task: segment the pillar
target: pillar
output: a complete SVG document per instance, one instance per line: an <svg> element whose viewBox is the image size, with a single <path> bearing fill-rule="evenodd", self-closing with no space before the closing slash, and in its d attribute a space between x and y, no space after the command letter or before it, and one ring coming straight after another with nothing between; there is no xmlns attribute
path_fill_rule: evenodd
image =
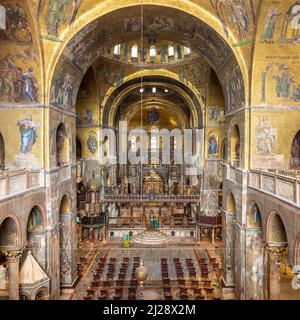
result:
<svg viewBox="0 0 300 320"><path fill-rule="evenodd" d="M274 246L266 245L266 250L268 254L268 286L269 300L280 300L280 283L281 275L280 268L281 260L283 255L286 251L286 245L284 246Z"/></svg>
<svg viewBox="0 0 300 320"><path fill-rule="evenodd" d="M234 259L235 254L234 249L235 249L234 244L234 213L232 213L222 210L223 217L222 218L222 228L223 236L222 234L223 241L223 245L222 268L222 274L225 286L234 286L234 268L235 270Z"/></svg>
<svg viewBox="0 0 300 320"><path fill-rule="evenodd" d="M60 282L61 288L68 288L72 287L77 278L77 274L76 253L77 249L76 230L76 215L77 214L73 213L60 214Z"/></svg>
<svg viewBox="0 0 300 320"><path fill-rule="evenodd" d="M9 300L19 300L19 269L20 259L22 252L22 250L9 250L5 252L4 252L8 263L9 281Z"/></svg>
<svg viewBox="0 0 300 320"><path fill-rule="evenodd" d="M94 228L89 228L88 234L89 234L88 238L90 242L94 242Z"/></svg>

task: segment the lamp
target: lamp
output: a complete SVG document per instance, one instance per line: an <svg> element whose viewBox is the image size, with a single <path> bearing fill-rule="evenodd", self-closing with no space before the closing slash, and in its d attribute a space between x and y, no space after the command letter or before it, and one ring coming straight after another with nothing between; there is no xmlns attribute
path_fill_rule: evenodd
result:
<svg viewBox="0 0 300 320"><path fill-rule="evenodd" d="M148 271L146 267L144 266L142 258L140 261L140 265L139 266L136 270L136 277L139 282L140 286L140 291L139 296L140 294L140 299L143 300L143 285L145 280L147 279L148 275Z"/></svg>

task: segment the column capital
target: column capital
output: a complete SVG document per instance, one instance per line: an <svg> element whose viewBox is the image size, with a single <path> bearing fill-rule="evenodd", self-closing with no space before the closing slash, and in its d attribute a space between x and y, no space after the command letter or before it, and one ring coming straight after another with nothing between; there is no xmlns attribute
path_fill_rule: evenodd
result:
<svg viewBox="0 0 300 320"><path fill-rule="evenodd" d="M8 263L12 263L17 262L20 258L22 254L24 248L20 248L22 249L5 250L2 251L4 254L8 262Z"/></svg>
<svg viewBox="0 0 300 320"><path fill-rule="evenodd" d="M265 248L268 254L275 257L275 258L279 258L280 257L286 252L287 244L283 244L279 246L272 245L265 243Z"/></svg>

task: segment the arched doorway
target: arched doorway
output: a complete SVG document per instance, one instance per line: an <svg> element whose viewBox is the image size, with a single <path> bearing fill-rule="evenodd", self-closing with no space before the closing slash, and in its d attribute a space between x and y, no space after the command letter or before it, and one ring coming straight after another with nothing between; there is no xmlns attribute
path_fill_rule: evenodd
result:
<svg viewBox="0 0 300 320"><path fill-rule="evenodd" d="M290 165L291 169L300 169L300 129L293 140L291 150L291 156Z"/></svg>
<svg viewBox="0 0 300 320"><path fill-rule="evenodd" d="M5 167L5 146L3 137L1 133L0 134L0 169L4 169Z"/></svg>
<svg viewBox="0 0 300 320"><path fill-rule="evenodd" d="M262 221L260 209L256 203L251 203L248 210L247 215L246 245L248 249L246 259L246 270L248 277L246 278L245 297L248 300L264 300L264 250L262 228Z"/></svg>
<svg viewBox="0 0 300 320"><path fill-rule="evenodd" d="M44 227L46 222L44 218L44 212L41 206L36 205L31 210L28 218L27 227L27 243L28 241L27 247L32 253L34 257L43 269L45 270L46 262L46 240L45 229Z"/></svg>
<svg viewBox="0 0 300 320"><path fill-rule="evenodd" d="M16 223L14 219L10 217L6 217L3 221L0 226L0 248L14 248L18 246L18 240L19 242L18 236L18 232Z"/></svg>
<svg viewBox="0 0 300 320"><path fill-rule="evenodd" d="M62 123L57 127L56 136L56 148L57 162L57 166L62 166L68 163L69 163L70 153L70 147L69 138L64 124Z"/></svg>
<svg viewBox="0 0 300 320"><path fill-rule="evenodd" d="M22 251L19 248L21 239L20 238L20 228L18 224L17 225L17 220L11 217L6 217L0 224L0 250L4 254L4 258L0 259L3 267L8 271L8 280L9 300L19 300L19 269L20 259Z"/></svg>
<svg viewBox="0 0 300 320"><path fill-rule="evenodd" d="M285 278L283 273L284 267L286 268L288 253L288 239L285 227L280 213L276 211L272 211L269 215L267 221L266 235L267 243L266 251L267 255L267 263L266 267L268 276L266 296L271 300L278 300L282 298L282 291ZM289 285L290 288L290 282Z"/></svg>
<svg viewBox="0 0 300 320"><path fill-rule="evenodd" d="M71 287L77 275L76 266L76 217L73 213L72 208L72 203L71 198L69 194L65 194L61 200L60 209L59 213L60 213L59 219L60 223L60 282L61 288Z"/></svg>

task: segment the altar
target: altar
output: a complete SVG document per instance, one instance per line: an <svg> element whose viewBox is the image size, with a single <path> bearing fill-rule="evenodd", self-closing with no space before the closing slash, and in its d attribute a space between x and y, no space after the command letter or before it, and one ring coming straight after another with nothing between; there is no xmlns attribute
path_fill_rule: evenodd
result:
<svg viewBox="0 0 300 320"><path fill-rule="evenodd" d="M143 180L144 192L146 194L160 194L164 193L164 183L163 179L155 170L151 170L144 178Z"/></svg>

